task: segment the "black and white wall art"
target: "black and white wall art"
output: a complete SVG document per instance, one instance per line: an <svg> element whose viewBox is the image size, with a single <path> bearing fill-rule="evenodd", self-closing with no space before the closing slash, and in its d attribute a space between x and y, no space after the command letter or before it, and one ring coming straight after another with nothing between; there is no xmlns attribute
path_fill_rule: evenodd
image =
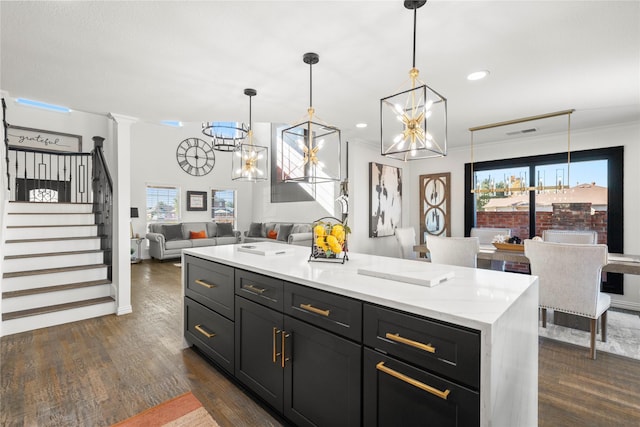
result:
<svg viewBox="0 0 640 427"><path fill-rule="evenodd" d="M402 169L373 162L370 162L370 217L369 237L374 237L393 236L396 227L401 227L402 201Z"/></svg>

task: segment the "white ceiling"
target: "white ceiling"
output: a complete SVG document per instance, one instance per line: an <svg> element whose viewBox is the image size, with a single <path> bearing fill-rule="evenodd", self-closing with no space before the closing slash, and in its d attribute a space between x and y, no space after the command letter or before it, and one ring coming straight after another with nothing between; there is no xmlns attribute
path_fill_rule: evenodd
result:
<svg viewBox="0 0 640 427"><path fill-rule="evenodd" d="M319 118L342 129L343 140L379 143L379 99L397 92L407 77L412 64L413 13L399 0L378 1L125 1L59 2L1 1L1 89L13 97L25 97L94 113L119 113L152 122L171 119L187 122L248 120L248 97L243 94L244 88L255 88L259 94L253 99L253 122L295 123L304 118L309 102L309 66L302 62L304 52L319 53L321 61L313 67L313 105ZM417 65L425 82L448 99L449 147L469 145L469 127L573 108L572 130L640 120L640 1L443 1L431 0L418 11ZM492 73L483 81L466 81L467 73L486 68ZM363 121L369 125L364 131L354 126Z"/></svg>

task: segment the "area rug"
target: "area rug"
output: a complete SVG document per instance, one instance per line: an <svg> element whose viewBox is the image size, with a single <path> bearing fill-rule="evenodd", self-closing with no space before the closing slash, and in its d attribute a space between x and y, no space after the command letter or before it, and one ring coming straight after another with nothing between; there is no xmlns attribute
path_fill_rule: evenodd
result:
<svg viewBox="0 0 640 427"><path fill-rule="evenodd" d="M596 337L596 350L616 354L627 357L640 360L640 313L625 311L621 311L610 309L607 315L607 342L601 342L599 333ZM554 325L553 323L547 322L547 328L539 327L539 336L569 343L584 347L589 348L590 336L589 332L561 326ZM548 312L548 319L552 319L552 312Z"/></svg>
<svg viewBox="0 0 640 427"><path fill-rule="evenodd" d="M188 392L160 404L112 426L113 427L140 427L144 426L189 427L219 427L199 401L191 392Z"/></svg>

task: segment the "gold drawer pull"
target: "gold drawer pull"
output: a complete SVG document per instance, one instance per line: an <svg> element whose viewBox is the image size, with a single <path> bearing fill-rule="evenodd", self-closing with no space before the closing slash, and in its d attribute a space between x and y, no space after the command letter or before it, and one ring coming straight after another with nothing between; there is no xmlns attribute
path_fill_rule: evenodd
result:
<svg viewBox="0 0 640 427"><path fill-rule="evenodd" d="M210 333L206 331L202 328L202 325L198 324L200 325L195 325L195 329L199 332L204 335L209 339L215 337L216 334L214 333Z"/></svg>
<svg viewBox="0 0 640 427"><path fill-rule="evenodd" d="M300 307L305 310L321 315L327 317L330 315L330 310L324 310L316 308L309 304L300 304Z"/></svg>
<svg viewBox="0 0 640 427"><path fill-rule="evenodd" d="M216 285L212 284L210 284L200 279L196 279L198 280L195 280L195 283L207 288L211 289L216 287Z"/></svg>
<svg viewBox="0 0 640 427"><path fill-rule="evenodd" d="M244 289L260 294L260 295L267 291L267 289L265 288L261 288L257 287L252 284L245 284L247 285L243 285L243 289Z"/></svg>
<svg viewBox="0 0 640 427"><path fill-rule="evenodd" d="M416 380L396 371L385 366L384 362L380 362L376 365L376 369L381 371L400 380L420 389L441 398L442 399L447 400L447 398L450 393L449 389L442 391L421 382Z"/></svg>
<svg viewBox="0 0 640 427"><path fill-rule="evenodd" d="M290 337L290 334L285 331L282 331L281 338L281 348L282 352L281 357L281 367L285 369L285 365L286 361L290 361L288 357L286 357L286 353L285 346L286 338Z"/></svg>
<svg viewBox="0 0 640 427"><path fill-rule="evenodd" d="M272 345L273 351L272 360L275 364L277 360L277 356L281 355L282 354L277 352L277 334L283 332L276 327L273 327L273 340Z"/></svg>
<svg viewBox="0 0 640 427"><path fill-rule="evenodd" d="M396 342L411 346L431 353L435 353L437 349L430 344L425 344L405 338L401 337L398 333L396 334L386 333L386 338Z"/></svg>

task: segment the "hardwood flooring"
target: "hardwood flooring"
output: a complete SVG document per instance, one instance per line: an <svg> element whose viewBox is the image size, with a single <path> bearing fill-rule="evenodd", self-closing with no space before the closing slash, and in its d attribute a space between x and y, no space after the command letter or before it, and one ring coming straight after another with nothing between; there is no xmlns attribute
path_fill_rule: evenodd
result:
<svg viewBox="0 0 640 427"><path fill-rule="evenodd" d="M180 321L181 305L180 269L171 262L162 263L146 261L132 266L132 295L133 313L122 316L107 316L3 337L0 342L0 426L108 426L185 392L191 390L221 426L281 426L283 422L257 403L192 349L183 349ZM541 338L539 350L539 426L640 426L640 361L599 352L595 361L588 358L588 349Z"/></svg>

